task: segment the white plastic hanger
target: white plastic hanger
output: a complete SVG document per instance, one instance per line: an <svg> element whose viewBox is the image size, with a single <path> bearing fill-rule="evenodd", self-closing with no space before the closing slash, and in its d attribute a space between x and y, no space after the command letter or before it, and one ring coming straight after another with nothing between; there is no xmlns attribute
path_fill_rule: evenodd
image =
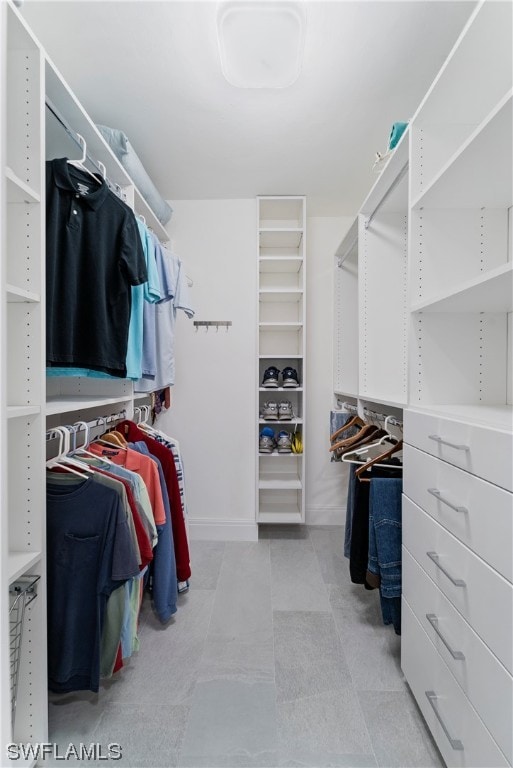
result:
<svg viewBox="0 0 513 768"><path fill-rule="evenodd" d="M88 475L92 470L84 464L75 461L66 456L66 447L69 449L69 444L66 446L66 430L61 427L54 427L51 432L56 432L59 436L59 440L58 455L46 462L46 469L61 468L84 479L87 479ZM79 471L72 467L78 466L81 471ZM69 433L67 433L68 439L69 441Z"/></svg>
<svg viewBox="0 0 513 768"><path fill-rule="evenodd" d="M73 166L83 171L89 175L98 184L100 183L98 179L85 165L87 158L87 147L85 139L79 134L76 134L80 144L82 148L82 157L78 160L67 160L68 164Z"/></svg>

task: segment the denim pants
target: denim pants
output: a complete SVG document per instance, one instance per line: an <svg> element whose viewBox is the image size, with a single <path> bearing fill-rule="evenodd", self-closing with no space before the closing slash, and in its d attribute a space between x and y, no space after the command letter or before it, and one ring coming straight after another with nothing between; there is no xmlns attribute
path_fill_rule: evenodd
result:
<svg viewBox="0 0 513 768"><path fill-rule="evenodd" d="M402 478L394 478L372 477L370 484L369 507L369 538L368 571L379 578L382 615L385 624L393 623L396 633L400 634L401 622L400 608L401 588L401 558L402 528L401 517Z"/></svg>

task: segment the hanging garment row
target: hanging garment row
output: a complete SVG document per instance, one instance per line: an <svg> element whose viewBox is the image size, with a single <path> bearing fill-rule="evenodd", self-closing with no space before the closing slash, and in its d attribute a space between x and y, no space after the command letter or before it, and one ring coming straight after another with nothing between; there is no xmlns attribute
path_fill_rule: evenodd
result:
<svg viewBox="0 0 513 768"><path fill-rule="evenodd" d="M47 292L46 355L48 376L78 376L127 378L134 381L136 391L150 392L172 385L175 377L174 344L176 312L181 308L190 319L194 314L189 296L186 276L181 260L165 248L143 222L136 218L132 210L110 190L105 179L85 168L86 146L79 161L59 158L46 162L46 256Z"/></svg>
<svg viewBox="0 0 513 768"><path fill-rule="evenodd" d="M80 690L98 691L100 678L109 678L123 667L123 663L139 648L138 619L144 588L150 592L154 609L161 622L166 623L177 610L177 593L188 589L191 572L185 510L185 489L182 460L177 442L146 424L125 420L122 413L117 419L116 430L107 432L90 442L88 425L81 421L72 428L57 427L47 432L47 438L60 437L58 455L47 462L48 646L49 688L56 693ZM81 429L85 429L85 443L72 449L70 435Z"/></svg>
<svg viewBox="0 0 513 768"><path fill-rule="evenodd" d="M374 414L374 421L384 421L384 426L364 421L358 414L331 412L330 427L336 426L330 437L330 451L337 459L350 464L344 545L344 554L349 560L351 581L368 589L379 589L381 610L384 625L392 624L397 634L401 633L401 553L402 443L402 424L393 417L387 417Z"/></svg>

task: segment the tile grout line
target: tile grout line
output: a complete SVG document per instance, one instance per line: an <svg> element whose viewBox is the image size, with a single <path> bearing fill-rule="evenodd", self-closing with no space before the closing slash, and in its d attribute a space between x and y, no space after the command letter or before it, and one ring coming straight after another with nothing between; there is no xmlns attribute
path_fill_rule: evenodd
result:
<svg viewBox="0 0 513 768"><path fill-rule="evenodd" d="M379 768L379 762L375 750L374 743L369 730L367 722L365 718L361 704L360 698L354 684L353 678L349 664L347 660L338 628L333 611L333 607L330 598L330 592L327 587L327 583L323 579L323 582L327 591L331 615L335 628L338 641L348 669L349 676L352 682L351 688L352 688L360 714L369 742L376 765ZM319 568L321 568L320 559L315 547L313 547L317 559L319 563ZM310 540L310 531L308 527L308 535Z"/></svg>
<svg viewBox="0 0 513 768"><path fill-rule="evenodd" d="M225 546L224 547L215 587L212 601L211 610L206 631L204 637L201 652L199 655L198 670L198 674L193 686L190 696L191 705L187 705L188 709L188 713L179 748L177 750L177 766L180 767L182 755L182 750L185 739L190 723L190 718L192 710L192 703L200 674L201 664L204 655L205 647L210 630L214 609L221 571L222 569L226 553L226 542L223 542Z"/></svg>

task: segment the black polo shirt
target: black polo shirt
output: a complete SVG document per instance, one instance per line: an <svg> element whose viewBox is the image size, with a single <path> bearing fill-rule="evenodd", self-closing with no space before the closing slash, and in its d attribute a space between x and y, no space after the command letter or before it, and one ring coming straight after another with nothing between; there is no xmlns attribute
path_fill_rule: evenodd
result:
<svg viewBox="0 0 513 768"><path fill-rule="evenodd" d="M126 377L126 358L131 305L131 287L148 281L143 249L133 212L99 179L97 183L87 173L68 164L66 158L52 160L46 163L46 358L48 366L89 368L121 377Z"/></svg>

